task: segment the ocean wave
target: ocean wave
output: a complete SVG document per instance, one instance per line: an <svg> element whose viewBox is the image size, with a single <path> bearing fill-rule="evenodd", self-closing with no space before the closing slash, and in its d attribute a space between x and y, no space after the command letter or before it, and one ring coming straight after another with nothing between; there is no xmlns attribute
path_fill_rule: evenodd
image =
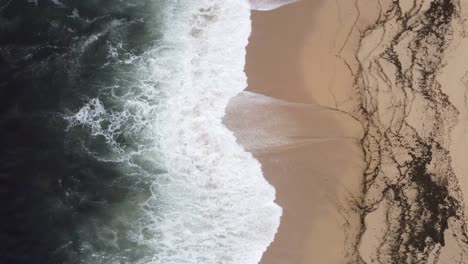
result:
<svg viewBox="0 0 468 264"><path fill-rule="evenodd" d="M75 113L67 114L65 118L69 123L69 129L80 127L87 128L93 137L103 137L112 147L112 151L126 156L127 167L141 167L149 186L150 194L133 201L137 204L133 218L126 218L130 229L124 234L127 239L146 251L132 263L160 263L169 264L192 263L227 263L243 264L258 263L267 247L273 240L280 221L281 209L275 202L275 190L263 177L260 163L237 142L232 132L225 127L222 122L228 101L246 88L246 77L244 71L246 47L251 28L249 1L198 0L194 1L171 1L166 5L162 19L163 25L163 37L151 48L140 54L131 54L132 70L121 69L125 80L119 85L111 87L90 100ZM115 65L127 65L128 56L118 56L119 45L107 45L111 59ZM119 234L108 225L104 236L112 247L119 247L116 243ZM149 165L141 160L153 160L151 165L164 172L156 174L144 168ZM112 260L95 253L88 263L102 263L95 259ZM121 216L131 207L130 202L113 213Z"/></svg>
<svg viewBox="0 0 468 264"><path fill-rule="evenodd" d="M296 2L301 0L250 0L251 8L251 9L256 10L260 10L264 11L271 10L278 8L282 6Z"/></svg>

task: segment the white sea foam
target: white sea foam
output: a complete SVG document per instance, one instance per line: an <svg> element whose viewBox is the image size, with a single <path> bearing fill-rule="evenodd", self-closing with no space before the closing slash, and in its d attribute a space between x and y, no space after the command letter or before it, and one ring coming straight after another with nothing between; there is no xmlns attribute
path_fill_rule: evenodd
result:
<svg viewBox="0 0 468 264"><path fill-rule="evenodd" d="M119 112L107 111L98 98L94 98L86 104L76 113L70 116L65 117L69 122L69 127L78 126L88 126L90 129L90 134L94 136L100 136L104 137L108 144L112 146L116 145L115 139L116 135L120 134L124 125L128 120L129 116L128 112Z"/></svg>
<svg viewBox="0 0 468 264"><path fill-rule="evenodd" d="M37 7L38 3L38 0L27 0L28 3L34 3Z"/></svg>
<svg viewBox="0 0 468 264"><path fill-rule="evenodd" d="M156 221L165 239L153 241L161 247L167 247L163 254L158 254L154 263L258 263L265 249L273 239L279 224L281 209L274 203L275 192L272 186L264 179L259 163L237 143L233 133L221 124L229 99L246 88L246 78L243 71L245 63L245 49L250 31L250 8L247 1L200 0L189 4L176 11L178 24L170 24L172 34L167 34L166 38L170 41L175 41L183 51L178 57L180 68L178 74L172 77L172 85L163 86L166 97L160 106L158 135L161 150L170 181L157 190L164 203L163 209L166 213L160 214ZM180 9L188 13L181 14Z"/></svg>
<svg viewBox="0 0 468 264"><path fill-rule="evenodd" d="M251 8L251 9L256 10L260 10L264 11L271 10L278 8L285 5L293 3L298 1L300 0L250 0Z"/></svg>
<svg viewBox="0 0 468 264"><path fill-rule="evenodd" d="M62 7L64 7L64 5L61 1L57 0L51 0L51 2L52 2L56 5Z"/></svg>
<svg viewBox="0 0 468 264"><path fill-rule="evenodd" d="M153 249L155 253L151 258L142 259L137 263L179 264L184 263L217 264L253 264L259 262L264 251L273 240L280 222L281 208L275 204L275 190L264 178L258 161L238 144L232 132L221 123L230 99L246 88L246 77L243 70L245 63L245 49L251 29L250 14L250 3L246 0L186 0L170 2L164 17L165 24L164 37L158 46L131 60L138 68L132 76L135 82L128 93L120 97L122 113L116 114L114 110L106 109L98 99L93 99L77 113L68 117L71 124L89 126L93 134L111 138L116 131L120 131L128 137L138 137L144 151L137 152L146 159L158 159L167 173L153 176L151 190L153 195L140 205L144 213L132 221L134 228L128 236L135 242ZM114 123L108 132L103 132L102 119ZM130 122L129 128L122 128L122 122ZM125 64L125 57L120 63Z"/></svg>

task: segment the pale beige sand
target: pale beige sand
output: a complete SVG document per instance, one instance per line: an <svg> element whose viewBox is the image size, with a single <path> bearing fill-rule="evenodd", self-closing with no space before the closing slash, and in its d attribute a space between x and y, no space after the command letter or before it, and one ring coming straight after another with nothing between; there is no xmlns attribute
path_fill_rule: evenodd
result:
<svg viewBox="0 0 468 264"><path fill-rule="evenodd" d="M248 49L246 71L249 78L249 91L284 100L276 102L254 94L243 94L232 101L225 122L235 133L240 142L261 161L265 175L277 189L277 202L285 209L281 225L275 240L264 255L262 264L331 263L467 263L468 241L466 218L468 186L468 135L468 53L466 47L468 43L468 0L458 1L451 14L451 1L423 0L352 0L305 0L269 12L253 12L253 30ZM443 22L434 27L434 21Z"/></svg>
<svg viewBox="0 0 468 264"><path fill-rule="evenodd" d="M245 94L233 100L228 109L225 122L235 133L241 144L261 162L266 177L277 189L277 201L284 209L280 228L275 240L264 255L261 263L265 264L328 263L326 264L343 263L352 258L355 250L353 242L360 225L360 216L354 205L359 198L364 165L362 150L358 143L363 133L361 124L346 114L317 105L315 97L321 98L323 90L320 86L327 82L328 72L312 81L307 75L303 59L305 49L317 47L314 43L312 33L324 34L330 31L336 32L337 21L332 24L324 24L320 19L328 15L337 20L334 10L323 11L327 1L318 1L311 0L297 3L267 12L253 11L253 30L248 49L246 70L249 80L249 91L265 94L285 101L272 101L258 96ZM344 84L351 81L335 75L337 80ZM320 63L311 58L310 64Z"/></svg>
<svg viewBox="0 0 468 264"><path fill-rule="evenodd" d="M467 103L468 63L466 47L468 37L467 32L468 1L459 1L458 15L448 22L450 26L445 39L419 31L422 22L432 15L438 16L442 13L426 13L437 1L418 1L362 0L352 1L338 0L334 1L323 1L318 12L310 12L303 43L303 48L295 51L302 63L289 67L294 73L294 78L300 77L300 83L289 82L307 93L299 100L308 100L352 114L362 121L370 120L370 133L366 159L368 164L367 179L374 178L365 193L362 206L373 206L364 216L365 227L355 252L366 263L394 263L398 257L400 263L466 263L466 218L466 204L468 163L466 162L468 141ZM311 231L309 251L311 257L302 263L345 263L343 257L331 262L332 253L325 250L314 251L318 243L347 251L350 244L341 246L337 243L339 235L333 235L326 226ZM432 137L444 150L435 149L429 156L432 161L424 165L424 171L404 173L397 168L415 161L408 153L421 157L428 157L417 153L424 149L413 138L430 143ZM431 220L447 218L434 208L448 206L457 211L457 216L449 218L447 229L441 232L445 242L438 239L436 234L426 228L444 223ZM311 1L288 7L294 11L277 10L284 15L276 19L298 21ZM397 192L403 190L411 208L404 208L394 193L384 191L390 183ZM400 85L397 72L398 65L406 71L406 77L412 85ZM390 128L401 136L403 144L399 146L385 131ZM313 237L321 231L333 238L325 243ZM435 81L425 84L423 72L430 73L433 68ZM400 24L404 14L412 17L408 24L414 27L410 29ZM403 121L415 130L410 132L396 130ZM426 183L446 191L439 193L425 187ZM270 263L269 256L274 255L275 241L265 258ZM438 104L438 93L447 96L443 104ZM457 199L461 206L445 203L449 199ZM410 49L418 41L423 44L420 49ZM395 56L393 60L387 49L392 45ZM437 45L440 40L448 46L441 50ZM427 96L417 90L436 91ZM422 176L423 182L416 182L414 175ZM415 58L424 64L413 67ZM352 225L344 228L348 233L354 230ZM361 263L348 258L346 263ZM281 202L281 185L278 186L279 198ZM283 95L266 90L266 94ZM362 107L367 112L359 112L358 106ZM398 220L405 214L405 221ZM424 48L430 51L424 55ZM302 70L301 74L296 72L298 68ZM436 219L427 215L437 215ZM432 31L440 30L433 26ZM401 37L394 39L401 32ZM291 96L283 98L296 99Z"/></svg>

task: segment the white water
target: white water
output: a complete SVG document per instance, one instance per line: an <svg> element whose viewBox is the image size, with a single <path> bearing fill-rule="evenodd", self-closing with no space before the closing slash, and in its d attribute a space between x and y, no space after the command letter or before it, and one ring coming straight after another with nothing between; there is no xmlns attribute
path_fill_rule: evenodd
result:
<svg viewBox="0 0 468 264"><path fill-rule="evenodd" d="M282 6L293 3L298 1L300 0L250 0L251 8L251 9L264 11L276 9Z"/></svg>
<svg viewBox="0 0 468 264"><path fill-rule="evenodd" d="M217 264L253 264L259 262L264 251L273 240L280 222L281 208L275 204L275 190L264 178L258 161L238 144L233 134L221 123L229 100L246 88L245 63L245 50L251 30L250 5L247 0L187 0L170 2L165 19L164 38L155 48L132 60L138 69L132 76L137 82L130 92L120 98L123 110L120 114L107 110L97 99L93 99L76 114L68 117L72 125L84 125L90 127L93 134L104 136L110 144L115 133L122 133L129 137L139 137L140 150L121 155L128 155L129 163L136 165L135 159L154 160L168 173L161 175L152 175L152 196L140 205L144 213L133 222L134 228L130 236L133 241L153 249L155 253L153 257L143 259L137 263L177 264L184 263ZM107 132L103 131L103 118L112 124ZM134 123L129 127L123 124L131 119Z"/></svg>

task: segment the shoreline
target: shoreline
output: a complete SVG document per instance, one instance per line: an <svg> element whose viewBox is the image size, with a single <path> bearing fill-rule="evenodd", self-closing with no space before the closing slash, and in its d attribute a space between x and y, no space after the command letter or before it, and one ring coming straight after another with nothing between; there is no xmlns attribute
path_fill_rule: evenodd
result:
<svg viewBox="0 0 468 264"><path fill-rule="evenodd" d="M328 1L311 0L296 3L268 12L252 12L252 33L247 51L246 73L249 78L250 97L242 94L227 109L226 124L234 131L239 142L262 163L264 175L277 189L277 203L283 207L283 217L276 238L263 257L261 264L308 263L412 262L417 258L419 263L452 263L456 259L462 263L468 249L467 204L464 200L468 189L465 156L468 105L466 101L468 60L462 45L467 43L468 24L464 18L468 13L468 3L461 1L458 6L449 1L392 1L388 0ZM437 27L431 26L434 21L439 23Z"/></svg>
<svg viewBox="0 0 468 264"><path fill-rule="evenodd" d="M252 11L252 31L247 48L247 56L245 70L248 77L248 86L247 91L232 99L227 109L224 122L229 129L233 131L239 143L261 163L265 178L276 188L277 202L283 209L283 214L278 232L274 240L265 253L260 264L331 263L344 263L352 249L344 245L357 235L352 232L360 225L359 214L353 211L353 204L359 195L364 164L361 147L357 143L363 135L361 124L346 114L318 104L313 85L307 82L302 57L310 32L315 30L316 24L313 15L321 10L322 1L301 1L270 11Z"/></svg>

